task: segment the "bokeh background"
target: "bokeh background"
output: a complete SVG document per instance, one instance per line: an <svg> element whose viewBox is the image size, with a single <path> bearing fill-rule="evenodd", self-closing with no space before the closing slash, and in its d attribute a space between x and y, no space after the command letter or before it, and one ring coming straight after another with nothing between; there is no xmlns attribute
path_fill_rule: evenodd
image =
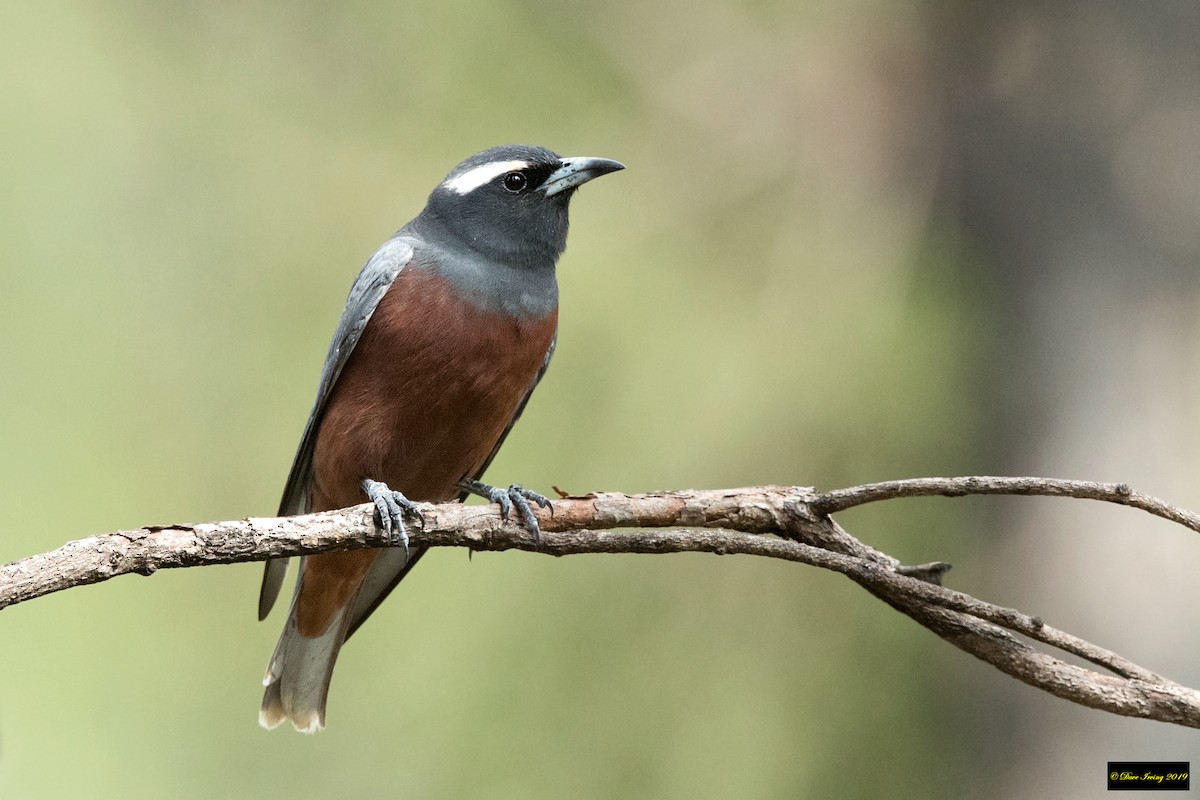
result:
<svg viewBox="0 0 1200 800"><path fill-rule="evenodd" d="M1184 2L939 3L837 2L494 3L448 0L435 4L2 3L0 23L0 562L95 532L273 513L336 319L357 269L459 159L495 143L524 142L623 160L630 168L581 191L560 273L563 301L557 359L489 477L575 492L776 484L835 486L918 475L1001 473L1121 481L1193 509L1200 508L1200 47L1200 5ZM1031 689L954 649L835 575L767 560L704 557L574 557L433 553L344 651L333 683L327 731L315 737L258 729L259 679L283 618L255 622L258 565L173 571L60 593L0 613L0 797L427 797L1093 797L1103 793L1106 759L1198 759L1194 732L1084 709ZM1196 636L1200 544L1193 533L1124 509L1069 500L987 499L899 501L843 515L851 532L906 561L951 560L951 586L1026 610L1191 686L1200 684Z"/></svg>

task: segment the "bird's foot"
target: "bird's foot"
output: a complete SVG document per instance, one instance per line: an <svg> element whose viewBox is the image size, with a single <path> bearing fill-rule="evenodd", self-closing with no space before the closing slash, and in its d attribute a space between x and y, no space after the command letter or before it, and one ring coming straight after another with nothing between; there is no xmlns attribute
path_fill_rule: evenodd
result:
<svg viewBox="0 0 1200 800"><path fill-rule="evenodd" d="M409 557L409 540L403 520L405 513L415 519L420 527L424 529L424 518L415 504L401 493L390 489L385 483L364 478L361 485L370 500L374 504L379 519L379 523L389 538L391 546L403 547L406 563Z"/></svg>
<svg viewBox="0 0 1200 800"><path fill-rule="evenodd" d="M463 480L459 485L464 491L481 497L499 505L501 518L506 520L515 507L523 525L534 537L535 545L540 545L541 539L540 527L529 503L554 510L550 500L543 495L514 484L505 489L494 487L476 480Z"/></svg>

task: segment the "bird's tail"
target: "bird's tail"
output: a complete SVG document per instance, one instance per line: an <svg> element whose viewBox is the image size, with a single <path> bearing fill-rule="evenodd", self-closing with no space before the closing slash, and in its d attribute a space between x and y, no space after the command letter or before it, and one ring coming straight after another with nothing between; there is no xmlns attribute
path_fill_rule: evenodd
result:
<svg viewBox="0 0 1200 800"><path fill-rule="evenodd" d="M271 729L288 719L299 732L312 733L324 728L326 702L334 665L348 628L349 608L344 608L332 621L324 633L315 637L304 636L297 628L294 609L291 613L272 657L263 681L265 688L259 719L261 726Z"/></svg>

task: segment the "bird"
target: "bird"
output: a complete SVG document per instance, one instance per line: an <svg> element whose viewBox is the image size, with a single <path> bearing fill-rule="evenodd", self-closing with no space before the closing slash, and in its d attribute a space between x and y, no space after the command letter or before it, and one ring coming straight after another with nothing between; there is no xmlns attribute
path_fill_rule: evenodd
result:
<svg viewBox="0 0 1200 800"><path fill-rule="evenodd" d="M330 682L340 648L423 556L424 548L409 548L405 522L421 523L415 502L447 502L477 495L499 505L503 518L514 512L536 538L540 532L531 505L548 506L548 499L517 484L497 489L481 479L550 364L557 338L558 302L556 264L566 245L569 201L584 182L625 168L619 161L594 157L561 157L542 146L506 145L482 151L459 163L429 195L423 210L388 239L368 260L353 283L324 362L315 401L285 484L278 516L288 516L372 503L390 546L301 557L288 619L266 670L259 722L267 729L288 721L300 732L323 730ZM259 599L259 620L266 618L283 586L288 558L266 563Z"/></svg>

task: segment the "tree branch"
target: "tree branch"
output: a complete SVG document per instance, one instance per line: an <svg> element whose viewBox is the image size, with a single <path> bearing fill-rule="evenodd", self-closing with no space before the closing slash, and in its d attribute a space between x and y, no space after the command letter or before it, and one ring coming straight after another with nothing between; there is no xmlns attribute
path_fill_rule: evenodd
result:
<svg viewBox="0 0 1200 800"><path fill-rule="evenodd" d="M1135 507L1200 532L1199 516L1137 492L1124 485L1032 478L966 477L918 479L866 485L824 493L802 487L768 487L630 495L606 493L557 500L553 512L537 511L543 533L540 547L522 527L502 521L492 506L421 505L426 525L409 530L412 546L455 546L481 550L521 549L558 556L586 553L661 553L700 552L755 555L803 563L844 574L877 597L947 641L1020 680L1064 699L1117 714L1200 727L1200 692L1172 682L1109 651L1045 624L1040 619L937 585L948 565L938 563L909 567L852 537L828 515L868 502L912 496L987 494L1050 495L1101 500ZM224 564L383 545L388 543L374 523L370 504L292 518L254 518L225 522L150 527L89 537L0 567L0 609L50 593L131 573L149 575L159 569ZM1088 661L1112 674L1071 664L1025 643L1015 633Z"/></svg>

